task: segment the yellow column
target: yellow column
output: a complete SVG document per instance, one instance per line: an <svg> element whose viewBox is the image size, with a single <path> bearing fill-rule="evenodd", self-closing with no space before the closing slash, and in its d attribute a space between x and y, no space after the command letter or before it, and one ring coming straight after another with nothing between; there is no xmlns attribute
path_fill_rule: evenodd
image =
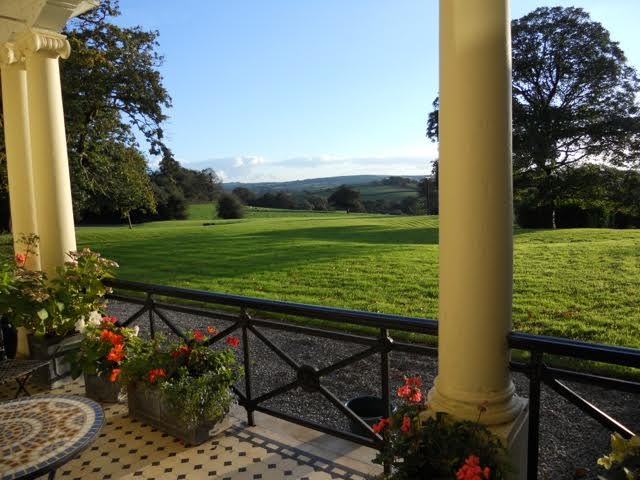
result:
<svg viewBox="0 0 640 480"><path fill-rule="evenodd" d="M523 409L524 403L516 397L508 366L509 354L506 337L511 327L512 264L511 94L510 27L508 0L440 0L440 61L439 164L440 198L439 357L438 376L428 398L432 409L451 413L460 418L476 420L480 404L487 406L481 421L489 426L512 422Z"/></svg>
<svg viewBox="0 0 640 480"><path fill-rule="evenodd" d="M23 59L13 44L6 43L0 47L0 63L4 120L4 128L7 162L8 181L14 249L16 253L24 252L24 246L19 243L21 234L37 234L35 201L33 186L33 176L29 126L26 68ZM28 256L27 267L36 270L40 269L40 259L37 254Z"/></svg>
<svg viewBox="0 0 640 480"><path fill-rule="evenodd" d="M17 43L25 57L28 85L29 118L34 174L34 184L36 196L36 212L42 268L50 276L55 275L55 268L67 260L67 252L76 249L76 245L69 172L58 57L67 58L70 52L70 48L65 36L52 32L37 30L32 30L18 35Z"/></svg>

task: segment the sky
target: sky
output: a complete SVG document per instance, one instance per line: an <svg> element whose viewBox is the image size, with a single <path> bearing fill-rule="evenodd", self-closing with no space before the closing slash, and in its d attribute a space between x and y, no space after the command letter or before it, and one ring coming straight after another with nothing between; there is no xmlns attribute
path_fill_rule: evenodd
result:
<svg viewBox="0 0 640 480"><path fill-rule="evenodd" d="M437 146L425 137L427 118L438 89L438 6L437 0L183 0L119 0L122 13L116 23L160 31L158 51L165 57L160 70L172 101L164 129L167 142L179 162L190 169L212 168L226 181L260 182L365 174L398 175L424 175L430 172L430 162L437 157ZM625 52L630 63L640 70L640 44L636 21L640 18L640 0L511 0L511 15L515 19L542 5L581 6L606 27Z"/></svg>

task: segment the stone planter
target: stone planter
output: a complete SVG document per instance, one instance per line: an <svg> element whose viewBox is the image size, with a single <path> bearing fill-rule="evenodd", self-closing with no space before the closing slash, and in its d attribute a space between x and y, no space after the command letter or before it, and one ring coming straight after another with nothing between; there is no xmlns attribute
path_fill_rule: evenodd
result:
<svg viewBox="0 0 640 480"><path fill-rule="evenodd" d="M201 444L230 427L230 422L227 415L219 419L211 421L204 421L194 426L187 426L175 417L168 407L160 389L142 384L128 385L128 390L127 388L129 416L152 426L177 438L189 446Z"/></svg>
<svg viewBox="0 0 640 480"><path fill-rule="evenodd" d="M85 391L88 397L99 402L108 403L116 403L119 401L119 397L122 387L120 381L112 382L111 383L108 377L104 375L102 376L92 375L84 373Z"/></svg>
<svg viewBox="0 0 640 480"><path fill-rule="evenodd" d="M30 358L36 360L49 360L49 368L41 368L31 377L31 381L39 385L51 388L58 386L65 382L70 375L70 367L69 363L65 357L70 352L79 348L79 345L83 338L80 334L68 336L49 336L39 337L29 333L28 339L30 354Z"/></svg>

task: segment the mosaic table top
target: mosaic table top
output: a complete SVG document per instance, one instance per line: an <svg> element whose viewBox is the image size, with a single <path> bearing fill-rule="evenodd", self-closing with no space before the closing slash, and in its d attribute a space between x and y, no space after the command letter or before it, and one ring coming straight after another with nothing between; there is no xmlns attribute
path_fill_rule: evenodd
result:
<svg viewBox="0 0 640 480"><path fill-rule="evenodd" d="M0 403L0 477L4 480L13 480L23 478L31 478L38 474L53 470L65 463L93 442L104 423L104 414L100 405L92 400L83 397L68 395L44 395L23 398L8 402Z"/></svg>

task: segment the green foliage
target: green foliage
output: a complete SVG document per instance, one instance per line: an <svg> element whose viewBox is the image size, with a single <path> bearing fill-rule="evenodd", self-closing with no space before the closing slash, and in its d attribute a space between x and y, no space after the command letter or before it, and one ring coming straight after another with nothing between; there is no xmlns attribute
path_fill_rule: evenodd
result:
<svg viewBox="0 0 640 480"><path fill-rule="evenodd" d="M23 326L37 335L53 334L64 335L72 331L78 319L87 318L93 312L102 310L104 306L103 297L110 289L102 284L101 279L111 277L114 269L119 265L86 248L78 252L69 252L70 259L57 269L57 277L48 282L44 272L25 269L23 260L6 262L0 266L0 313L6 314L15 327ZM37 237L32 236L25 239L25 254L17 254L27 256L34 253Z"/></svg>
<svg viewBox="0 0 640 480"><path fill-rule="evenodd" d="M256 197L255 193L247 188L243 187L237 187L232 190L233 194L240 199L241 202L245 205L251 205L255 201Z"/></svg>
<svg viewBox="0 0 640 480"><path fill-rule="evenodd" d="M199 331L194 331L190 342L171 343L159 336L146 341L134 337L127 348L127 356L122 366L122 380L126 383L140 383L161 388L171 410L184 424L191 425L203 420L215 420L227 412L233 399L230 388L242 376L242 370L237 364L235 351L230 347L215 349L204 343L209 339ZM228 340L228 344L235 343Z"/></svg>
<svg viewBox="0 0 640 480"><path fill-rule="evenodd" d="M627 440L617 433L611 434L611 453L598 459L597 463L609 471L605 477L599 476L600 479L615 480L635 480L640 479L640 437L635 436Z"/></svg>
<svg viewBox="0 0 640 480"><path fill-rule="evenodd" d="M342 185L328 197L328 203L333 207L337 209L343 209L348 212L352 210L355 211L362 211L363 209L360 199L360 192L347 185Z"/></svg>
<svg viewBox="0 0 640 480"><path fill-rule="evenodd" d="M61 76L72 186L77 217L108 213L109 205L104 199L110 199L116 213L125 215L136 208L150 213L155 210L146 163L137 148L136 132L146 139L151 152L155 154L166 151L161 125L167 117L162 111L172 105L158 70L163 58L158 54L158 31L146 31L139 27L121 27L111 20L121 14L116 0L101 1L99 7L71 21L65 31L73 53L68 60L61 62Z"/></svg>
<svg viewBox="0 0 640 480"><path fill-rule="evenodd" d="M217 214L220 218L227 219L236 219L244 217L244 206L240 199L232 193L224 192L218 200Z"/></svg>
<svg viewBox="0 0 640 480"><path fill-rule="evenodd" d="M640 84L636 71L628 63L623 51L601 24L592 20L586 11L574 7L541 7L512 22L513 160L515 195L517 201L526 196L524 207L537 209L546 215L549 226L553 224L553 213L562 206L566 184L561 177L570 174L574 167L589 162L619 166L637 166L640 155L640 111L637 100ZM427 136L434 141L438 135L438 98L428 120Z"/></svg>

